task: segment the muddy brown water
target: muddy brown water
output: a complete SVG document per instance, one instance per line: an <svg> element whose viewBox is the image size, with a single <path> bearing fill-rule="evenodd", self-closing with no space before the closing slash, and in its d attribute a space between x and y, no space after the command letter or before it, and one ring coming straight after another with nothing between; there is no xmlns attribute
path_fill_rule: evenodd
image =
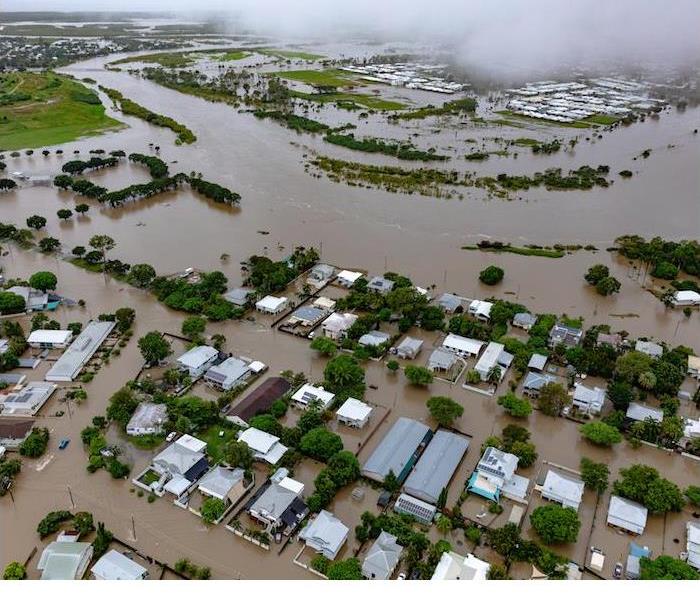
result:
<svg viewBox="0 0 700 600"><path fill-rule="evenodd" d="M633 165L639 174L606 190L564 193L530 192L525 201L443 200L363 190L309 177L303 172L301 150L289 141L320 146L321 142L223 106L179 94L123 73L104 72L100 58L67 69L78 77L89 76L143 104L186 123L200 138L193 146L175 147L172 133L117 114L130 128L61 146L69 159L74 149L106 148L149 153L149 141L161 146L161 155L175 170L196 171L243 194L240 210L217 206L184 190L118 209L107 209L92 201L89 215L59 224L55 210L76 203L74 196L48 188L29 187L1 196L0 221L22 224L31 213L48 217L47 234L60 238L66 251L97 233L109 233L118 243L111 256L131 263L148 262L163 274L191 267L222 270L234 285L240 282L239 262L255 252L281 257L297 244L322 246L322 259L343 267L367 269L371 274L394 270L410 275L417 284L472 297L496 296L522 302L535 311L584 316L586 326L608 322L615 329L699 348L700 320L667 309L645 289L627 263L603 251L614 237L627 231L673 238L698 238L698 140L688 133L698 122L697 110L665 114L659 119L605 135L599 143L577 146L576 157L561 154L541 160L522 151L519 159L497 159L504 169L528 172L560 163L611 163L614 171ZM220 527L206 527L197 518L162 499L150 504L130 491L130 482L112 480L104 471L89 476L78 433L96 414L104 413L108 397L142 366L135 339L151 330L178 332L183 316L156 303L147 293L77 268L62 260L12 248L2 261L6 277L25 276L43 268L57 272L61 294L86 301L86 307L61 308L56 315L60 322L84 321L128 304L138 311L134 339L86 387L90 399L61 418L52 416L63 407L54 396L41 412L38 424L49 426L52 436L46 458L25 461L13 495L0 499L1 563L26 559L34 546L43 547L35 532L36 523L50 510L71 507L71 495L78 509L90 510L121 538L170 565L183 556L211 567L215 578L303 578L312 576L291 562L299 547L294 543L278 556L275 548L267 554ZM424 403L430 395L449 394L466 408L456 427L472 436L472 445L450 486L450 503L456 500L478 458L480 443L509 422L492 399L438 381L427 391L407 386L402 375L390 375L381 363L367 362L368 400L390 412L359 455L362 462L399 415L430 422ZM635 462L647 463L681 486L700 482L700 463L646 447L634 450L625 444L608 452L582 442L575 423L534 414L526 422L541 459L524 473L533 478L545 460L576 469L581 454L609 464L613 478L620 468ZM273 374L285 369L305 372L311 381L321 380L324 364L303 340L270 329L266 321L211 324L207 333L224 333L228 350L265 361ZM459 246L484 237L519 241L596 243L600 253L579 252L558 260L462 251ZM581 275L595 262L607 263L622 283L622 292L614 298L600 298L585 285ZM331 507L352 531L364 510L372 509L377 496L369 487L362 502L351 499L352 488L343 490ZM144 168L124 164L89 176L109 189L148 179ZM7 159L8 169L40 174L59 172L61 160L39 156ZM604 524L607 494L598 509L592 541L618 555L622 546ZM501 285L491 289L478 283L478 272L490 263L504 267L507 276ZM664 530L655 520L643 541L662 549ZM298 470L309 491L319 466L305 461ZM147 464L154 452L129 450L135 473ZM655 149L648 161L631 161L632 156L648 146ZM585 541L570 549L572 559L584 561ZM377 121L369 124L366 131L384 132L392 128ZM72 438L66 451L56 449L61 437ZM436 335L419 332L429 347ZM586 523L592 522L591 506L585 506ZM333 155L359 157L339 148ZM344 556L356 548L352 535Z"/></svg>

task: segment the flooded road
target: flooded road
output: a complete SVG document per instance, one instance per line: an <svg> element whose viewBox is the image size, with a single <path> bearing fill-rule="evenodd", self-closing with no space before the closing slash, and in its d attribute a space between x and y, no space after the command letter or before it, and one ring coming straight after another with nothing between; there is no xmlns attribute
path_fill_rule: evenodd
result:
<svg viewBox="0 0 700 600"><path fill-rule="evenodd" d="M160 274L191 267L222 270L234 285L241 281L239 262L257 252L282 257L295 245L317 245L325 262L378 274L391 270L409 275L416 284L473 297L495 296L521 302L534 311L585 317L585 327L604 322L633 336L647 335L700 349L700 318L667 309L642 284L630 267L604 250L617 235L630 232L674 238L700 238L700 145L689 133L700 121L698 109L664 114L661 119L611 133L595 144L577 146L575 159L562 154L540 159L521 151L519 159L498 159L482 168L524 173L573 161L640 170L630 181L618 181L610 189L567 193L529 192L526 200L443 200L357 189L304 174L302 151L290 141L321 147L322 142L232 109L168 90L124 73L102 71L102 58L67 68L68 72L116 88L133 100L185 123L199 138L193 146L174 146L172 133L116 113L131 128L63 146L67 160L74 149L104 148L149 153L148 142L161 146L161 158L174 163L170 171L201 171L205 177L239 192L243 198L240 210L217 206L185 190L113 210L91 201L89 215L60 224L54 212L77 201L72 195L51 188L29 187L1 196L0 221L21 225L33 213L48 217L46 233L60 239L66 252L98 233L110 234L118 244L109 256L131 263L150 262ZM88 401L61 417L52 416L62 407L55 397L45 406L37 423L51 428L50 462L26 460L11 498L0 498L0 529L3 533L0 564L23 559L40 543L34 527L47 512L59 508L89 510L121 539L170 565L183 556L211 568L214 578L312 578L311 574L291 563L299 547L293 543L278 557L276 546L267 554L220 527L209 527L163 498L151 504L130 491L131 483L113 480L103 470L90 476L78 432L105 410L108 398L142 367L136 339L152 329L177 333L184 315L166 309L144 292L77 268L62 260L13 248L2 260L5 277L23 277L45 268L58 274L60 294L87 302L85 307L61 308L55 317L64 325L130 305L137 313L134 339L86 386ZM481 442L509 422L494 400L439 381L427 391L407 386L402 375L391 375L382 363L367 362L368 401L390 412L359 455L362 462L399 415L430 422L425 404L430 395L448 394L466 408L455 427L472 436L471 447L450 487L450 504L457 498L478 457ZM576 469L581 455L608 463L613 479L620 468L636 462L647 463L683 486L700 481L700 463L644 446L635 450L625 443L608 452L582 442L575 423L534 413L526 422L541 459L524 474L534 476L545 460ZM263 360L273 374L286 369L305 372L311 381L320 381L324 364L304 341L254 322L209 323L207 334L224 333L228 351ZM520 243L595 243L600 252L581 251L558 260L463 251L459 245L490 237ZM587 267L602 261L622 283L621 293L611 298L598 297L582 280ZM147 172L139 166L125 164L89 176L92 180L112 189L147 179ZM347 488L331 507L351 530L376 499L369 489L363 502L353 501ZM62 161L38 155L7 160L8 170L55 175ZM478 272L490 263L502 266L507 273L502 285L491 288L478 283ZM309 493L317 464L299 467ZM149 452L135 452L134 474L150 460ZM655 149L644 163L631 158L647 146ZM62 436L73 440L65 451L56 449ZM419 332L429 347L436 334ZM345 556L356 546L351 534ZM376 132L391 127L375 123Z"/></svg>

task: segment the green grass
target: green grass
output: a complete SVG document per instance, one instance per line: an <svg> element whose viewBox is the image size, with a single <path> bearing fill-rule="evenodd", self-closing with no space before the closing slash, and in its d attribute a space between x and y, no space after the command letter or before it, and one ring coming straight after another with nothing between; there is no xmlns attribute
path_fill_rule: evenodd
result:
<svg viewBox="0 0 700 600"><path fill-rule="evenodd" d="M154 449L164 442L166 436L164 435L147 434L149 435L135 436L127 436L128 441L137 448L145 450Z"/></svg>
<svg viewBox="0 0 700 600"><path fill-rule="evenodd" d="M159 475L155 472L150 470L144 474L140 480L140 482L147 486L149 486L153 483L158 481L160 479Z"/></svg>
<svg viewBox="0 0 700 600"><path fill-rule="evenodd" d="M598 114L582 119L583 122L606 126L614 124L621 120L621 117L617 117L610 115Z"/></svg>
<svg viewBox="0 0 700 600"><path fill-rule="evenodd" d="M537 140L532 138L517 138L514 142L515 145L520 146L535 146L541 143Z"/></svg>
<svg viewBox="0 0 700 600"><path fill-rule="evenodd" d="M207 452L212 462L218 462L222 460L225 446L230 441L236 439L236 429L227 427L220 425L214 425L208 429L197 434L197 437L203 441L207 442ZM225 431L224 436L220 437L218 432Z"/></svg>
<svg viewBox="0 0 700 600"><path fill-rule="evenodd" d="M272 73L271 75L284 79L301 82L309 85L335 87L340 88L362 85L355 80L350 73L337 69L329 69L327 70L298 70L280 71Z"/></svg>
<svg viewBox="0 0 700 600"><path fill-rule="evenodd" d="M512 246L505 246L501 248L484 248L474 245L466 245L461 247L464 250L477 250L485 252L501 253L501 252L527 256L554 258L559 258L564 257L566 253L564 251L541 248L535 248Z"/></svg>
<svg viewBox="0 0 700 600"><path fill-rule="evenodd" d="M0 108L0 150L12 150L24 148L36 148L63 143L87 136L96 135L110 129L121 128L123 124L105 115L105 109L91 90L74 80L48 72L38 73L22 72L6 74L0 77L0 90L5 93L25 93L31 96L30 100L14 103Z"/></svg>
<svg viewBox="0 0 700 600"><path fill-rule="evenodd" d="M520 120L524 122L536 123L548 125L566 127L570 128L585 129L597 124L593 121L580 120L569 123L564 123L543 119L539 119L518 114L516 114L509 110L500 110L495 112L498 114L508 117L508 120L504 119L494 121L495 123L507 125L513 125L513 122L509 120L510 119Z"/></svg>
<svg viewBox="0 0 700 600"><path fill-rule="evenodd" d="M328 103L336 103L342 108L349 108L354 110L363 107L374 110L401 110L407 107L401 102L391 100L387 100L381 97L370 94L365 94L349 92L326 93L322 94L318 93L305 93L292 91L292 95L298 98L323 104Z"/></svg>
<svg viewBox="0 0 700 600"><path fill-rule="evenodd" d="M157 53L126 57L122 59L109 63L110 66L137 62L156 64L169 68L183 68L189 66L195 62L191 52L178 52L174 53L166 52L164 53Z"/></svg>
<svg viewBox="0 0 700 600"><path fill-rule="evenodd" d="M310 61L318 60L325 57L322 55L309 53L301 51L272 49L262 49L257 52L260 54L287 59L298 59Z"/></svg>
<svg viewBox="0 0 700 600"><path fill-rule="evenodd" d="M219 55L214 55L218 60L225 61L236 61L251 56L251 52L244 51L232 51Z"/></svg>

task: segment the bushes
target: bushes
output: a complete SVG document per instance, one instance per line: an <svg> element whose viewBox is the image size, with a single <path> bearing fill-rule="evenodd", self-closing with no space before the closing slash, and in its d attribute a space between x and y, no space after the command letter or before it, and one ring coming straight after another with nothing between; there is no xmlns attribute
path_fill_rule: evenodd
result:
<svg viewBox="0 0 700 600"><path fill-rule="evenodd" d="M449 397L441 396L433 396L427 402L427 407L432 417L436 420L439 425L446 427L451 426L455 419L461 417L464 411L463 407Z"/></svg>
<svg viewBox="0 0 700 600"><path fill-rule="evenodd" d="M203 520L207 523L213 523L219 520L223 515L226 510L226 505L222 499L211 497L205 500L202 504L200 511Z"/></svg>
<svg viewBox="0 0 700 600"><path fill-rule="evenodd" d="M433 375L431 371L424 367L412 365L407 365L404 370L404 373L409 382L413 385L418 386L426 386L433 382Z"/></svg>
<svg viewBox="0 0 700 600"><path fill-rule="evenodd" d="M51 511L40 521L37 527L37 532L41 538L43 538L58 531L63 523L72 519L73 515L70 511L61 510L59 511Z"/></svg>
<svg viewBox="0 0 700 600"><path fill-rule="evenodd" d="M576 511L570 507L562 507L555 504L549 504L535 509L530 517L531 524L541 539L547 544L551 544L572 543L576 541L581 524Z"/></svg>
<svg viewBox="0 0 700 600"><path fill-rule="evenodd" d="M175 563L174 568L177 572L187 576L192 579L205 580L210 579L211 575L209 567L199 566L192 562L187 558L181 558Z"/></svg>
<svg viewBox="0 0 700 600"><path fill-rule="evenodd" d="M330 458L343 449L343 443L340 437L336 434L327 430L322 427L318 427L311 430L302 437L299 446L300 451L310 457L324 462L328 461Z"/></svg>
<svg viewBox="0 0 700 600"><path fill-rule="evenodd" d="M317 512L326 507L332 500L339 489L357 480L360 475L360 466L356 457L349 451L342 450L333 456L328 462L328 466L321 471L314 481L315 488L313 493L309 498L307 504L312 512Z"/></svg>
<svg viewBox="0 0 700 600"><path fill-rule="evenodd" d="M480 272L479 276L479 280L483 283L487 285L495 285L499 283L503 280L504 276L504 270L496 265L491 265Z"/></svg>
<svg viewBox="0 0 700 600"><path fill-rule="evenodd" d="M590 285L595 286L597 293L604 296L619 292L621 286L620 282L609 274L609 268L606 266L601 264L597 264L589 268L584 278Z"/></svg>
<svg viewBox="0 0 700 600"><path fill-rule="evenodd" d="M529 401L525 398L521 398L510 392L498 398L498 404L503 407L506 412L512 416L518 418L526 418L532 413L532 407Z"/></svg>
<svg viewBox="0 0 700 600"><path fill-rule="evenodd" d="M609 447L622 441L622 435L616 428L600 421L587 423L580 427L581 434L589 441L596 445Z"/></svg>
<svg viewBox="0 0 700 600"><path fill-rule="evenodd" d="M34 427L28 437L22 442L19 448L19 451L22 456L26 456L30 458L37 458L43 455L47 447L49 439L49 430L46 428L38 428Z"/></svg>

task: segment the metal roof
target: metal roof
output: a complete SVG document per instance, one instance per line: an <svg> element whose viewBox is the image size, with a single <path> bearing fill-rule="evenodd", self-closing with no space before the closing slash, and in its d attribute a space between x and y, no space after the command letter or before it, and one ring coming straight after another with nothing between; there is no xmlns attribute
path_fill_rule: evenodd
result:
<svg viewBox="0 0 700 600"><path fill-rule="evenodd" d="M68 348L48 372L44 378L48 381L72 381L115 327L115 322L107 321L91 321L80 334L76 337Z"/></svg>

